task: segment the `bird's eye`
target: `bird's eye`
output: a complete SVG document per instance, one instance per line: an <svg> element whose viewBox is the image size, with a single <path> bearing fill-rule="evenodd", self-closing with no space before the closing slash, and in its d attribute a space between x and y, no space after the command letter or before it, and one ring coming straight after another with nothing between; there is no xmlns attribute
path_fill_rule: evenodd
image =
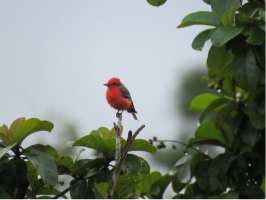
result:
<svg viewBox="0 0 266 200"><path fill-rule="evenodd" d="M113 83L114 87L116 84L117 83Z"/></svg>

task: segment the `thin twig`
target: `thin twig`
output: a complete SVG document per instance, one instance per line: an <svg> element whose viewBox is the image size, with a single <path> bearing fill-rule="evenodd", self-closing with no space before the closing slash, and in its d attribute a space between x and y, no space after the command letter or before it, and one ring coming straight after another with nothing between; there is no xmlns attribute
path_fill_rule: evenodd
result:
<svg viewBox="0 0 266 200"><path fill-rule="evenodd" d="M58 194L51 199L56 199L66 194L70 189L72 185L70 186Z"/></svg>
<svg viewBox="0 0 266 200"><path fill-rule="evenodd" d="M117 126L114 122L114 126L116 133L116 149L115 162L116 162L114 167L113 170L112 178L108 187L107 193L106 196L109 199L111 199L113 196L115 188L117 181L119 175L121 170L119 170L118 166L120 162L121 156L121 134L122 117L122 113L117 113L116 115L118 119L118 124Z"/></svg>
<svg viewBox="0 0 266 200"><path fill-rule="evenodd" d="M177 141L173 140L158 140L153 142L172 142L177 143L182 145L187 146L196 151L203 154L205 157L211 160L211 157L210 157L197 149L189 145L182 142Z"/></svg>

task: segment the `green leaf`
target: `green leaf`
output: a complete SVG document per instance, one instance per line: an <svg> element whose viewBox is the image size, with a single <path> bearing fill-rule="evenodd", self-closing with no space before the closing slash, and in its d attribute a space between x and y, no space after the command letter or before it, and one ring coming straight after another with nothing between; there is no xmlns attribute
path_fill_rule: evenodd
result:
<svg viewBox="0 0 266 200"><path fill-rule="evenodd" d="M225 123L231 124L232 118L233 120L232 116L232 112L233 114L235 110L236 112L237 106L238 105L234 102L227 104L218 111L214 119L215 126L219 129L224 123Z"/></svg>
<svg viewBox="0 0 266 200"><path fill-rule="evenodd" d="M140 174L140 176L142 179L142 192L144 193L148 193L150 190L152 184L156 181L162 177L161 173L157 171L156 171L152 172L152 173L148 175L144 175Z"/></svg>
<svg viewBox="0 0 266 200"><path fill-rule="evenodd" d="M103 182L98 184L96 183L94 183L95 187L99 193L100 193L103 198L107 198L106 197L108 186L110 184Z"/></svg>
<svg viewBox="0 0 266 200"><path fill-rule="evenodd" d="M69 175L71 174L71 170L69 169L71 169L73 165L73 161L72 158L71 158L68 156L64 156L59 159L57 168L59 176L60 175L65 174Z"/></svg>
<svg viewBox="0 0 266 200"><path fill-rule="evenodd" d="M141 169L142 165L141 166L141 161L139 157L133 154L127 154L124 164L122 168L122 169L124 173L124 174L132 176L133 175L137 174Z"/></svg>
<svg viewBox="0 0 266 200"><path fill-rule="evenodd" d="M70 195L72 199L84 199L87 193L87 181L85 180L81 180L79 181L78 181L74 183L72 183L70 190Z"/></svg>
<svg viewBox="0 0 266 200"><path fill-rule="evenodd" d="M226 153L222 154L220 154L214 159L212 161L209 168L209 173L210 177L212 177L216 179L221 180L228 170L234 158L232 154Z"/></svg>
<svg viewBox="0 0 266 200"><path fill-rule="evenodd" d="M105 158L99 158L95 159L83 159L79 160L73 164L73 166L71 170L71 173L74 174L79 170L82 169L90 168L91 169L97 166L98 167L104 166L103 165L107 162Z"/></svg>
<svg viewBox="0 0 266 200"><path fill-rule="evenodd" d="M155 154L157 150L157 148L150 144L147 140L139 139L135 139L129 149L129 151L144 151L148 152L152 154Z"/></svg>
<svg viewBox="0 0 266 200"><path fill-rule="evenodd" d="M256 128L254 127L250 121L249 117L246 115L245 114L238 129L236 133L236 137L239 138L239 137L243 139L243 141L247 144L251 144L256 141L257 137L258 137L258 133Z"/></svg>
<svg viewBox="0 0 266 200"><path fill-rule="evenodd" d="M225 50L230 54L235 54L241 51L246 45L246 41L245 43L246 37L241 34L238 35L230 40L225 44Z"/></svg>
<svg viewBox="0 0 266 200"><path fill-rule="evenodd" d="M197 111L202 111L207 108L207 107L210 103L216 99L220 98L219 96L207 93L202 93L204 94L201 94L195 97L192 101L190 105L190 110Z"/></svg>
<svg viewBox="0 0 266 200"><path fill-rule="evenodd" d="M12 140L12 138L10 137L8 128L4 123L2 127L0 125L0 138L6 145L10 145L14 143Z"/></svg>
<svg viewBox="0 0 266 200"><path fill-rule="evenodd" d="M120 175L118 178L117 184L115 190L116 194L117 192L118 198L119 198L123 199L131 195L130 194L131 192L133 196L133 192L132 191L137 187L139 187L139 185L137 184L141 183L140 177L138 175L132 176L124 175Z"/></svg>
<svg viewBox="0 0 266 200"><path fill-rule="evenodd" d="M225 12L231 8L233 7L233 15L234 15L239 6L239 4L238 0L225 0L221 1L217 0L212 0L210 1L211 5L211 8L213 13L215 17L222 21L222 18Z"/></svg>
<svg viewBox="0 0 266 200"><path fill-rule="evenodd" d="M246 172L247 168L247 166L246 168L247 164L243 156L239 155L237 156L235 156L232 161L230 167L228 171L231 173L242 173Z"/></svg>
<svg viewBox="0 0 266 200"><path fill-rule="evenodd" d="M239 198L239 194L235 192L230 192L226 194L220 195L209 196L208 199L238 199Z"/></svg>
<svg viewBox="0 0 266 200"><path fill-rule="evenodd" d="M215 126L213 121L208 121L199 126L195 133L195 138L190 139L190 142L193 144L208 144L215 145L223 147L227 147L227 143L224 138L222 134Z"/></svg>
<svg viewBox="0 0 266 200"><path fill-rule="evenodd" d="M254 106L250 108L249 111L249 117L252 124L256 129L264 129L265 127L265 115L260 114L260 113L257 108L258 107Z"/></svg>
<svg viewBox="0 0 266 200"><path fill-rule="evenodd" d="M184 189L187 184L188 183L182 183L180 182L178 177L178 173L176 173L173 178L172 184L172 188L174 192L178 193L182 190Z"/></svg>
<svg viewBox="0 0 266 200"><path fill-rule="evenodd" d="M16 144L17 143L13 144L4 148L0 150L0 158L1 158L10 150L16 145Z"/></svg>
<svg viewBox="0 0 266 200"><path fill-rule="evenodd" d="M25 117L23 117L16 119L11 125L9 131L10 129L9 134L12 139L13 137L13 136L16 130L20 125L22 123L26 121Z"/></svg>
<svg viewBox="0 0 266 200"><path fill-rule="evenodd" d="M223 98L218 98L216 99L210 103L202 113L199 119L199 121L202 125L203 120L207 117L209 113L213 111L217 111L220 110L221 107L225 105L224 104L231 102L227 99Z"/></svg>
<svg viewBox="0 0 266 200"><path fill-rule="evenodd" d="M48 155L49 156L57 163L59 158L57 151L51 146L49 145L48 145L37 144L33 145L27 148L33 148Z"/></svg>
<svg viewBox="0 0 266 200"><path fill-rule="evenodd" d="M198 12L192 13L188 15L184 18L183 19L181 23L177 28L180 28L193 25L200 24L205 25L218 26L220 23L220 21L214 16L212 12L204 11L200 11Z"/></svg>
<svg viewBox="0 0 266 200"><path fill-rule="evenodd" d="M253 45L260 45L264 42L265 38L265 32L259 28L257 27L246 27L244 31L241 33L247 37L246 42Z"/></svg>
<svg viewBox="0 0 266 200"><path fill-rule="evenodd" d="M100 127L98 130L100 134L100 135L104 140L109 139L109 135L110 131L108 128L104 127Z"/></svg>
<svg viewBox="0 0 266 200"><path fill-rule="evenodd" d="M140 169L139 173L146 174L150 174L150 166L148 162L144 159L141 157L138 158L141 160L141 171Z"/></svg>
<svg viewBox="0 0 266 200"><path fill-rule="evenodd" d="M208 39L210 32L214 29L209 29L205 30L199 33L194 39L192 43L192 48L196 50L201 51L205 43Z"/></svg>
<svg viewBox="0 0 266 200"><path fill-rule="evenodd" d="M114 159L115 145L115 138L104 140L101 136L97 135L91 135L91 134L81 138L74 142L73 146L82 146L94 149L102 153L107 157L111 159ZM123 148L125 146L126 142L122 137L121 139L121 148Z"/></svg>
<svg viewBox="0 0 266 200"><path fill-rule="evenodd" d="M212 45L208 53L207 64L208 70L208 74L211 79L216 78L220 78L230 71L230 66L228 67L229 63L230 64L232 57L232 55L228 54L224 47L217 47L213 45Z"/></svg>
<svg viewBox="0 0 266 200"><path fill-rule="evenodd" d="M169 184L174 178L174 177L168 174L165 174L165 175L154 182L151 187L150 191L156 190L157 187L159 189L157 194L152 194L152 197L158 199L162 199L163 195L165 190Z"/></svg>
<svg viewBox="0 0 266 200"><path fill-rule="evenodd" d="M214 45L218 47L222 47L224 44L238 35L244 30L244 27L226 26L221 26L214 30L211 36L211 40L213 44Z"/></svg>
<svg viewBox="0 0 266 200"><path fill-rule="evenodd" d="M16 130L14 133L13 138L14 141L17 142L22 143L22 142L26 137L35 132L40 131L47 131L51 132L54 126L51 122L47 121L42 121L36 118L31 118L20 124L20 125Z"/></svg>
<svg viewBox="0 0 266 200"><path fill-rule="evenodd" d="M192 160L192 155L186 155L182 157L175 163L174 167L173 165L174 168L178 166L183 165L188 162L190 162L191 158Z"/></svg>
<svg viewBox="0 0 266 200"><path fill-rule="evenodd" d="M224 26L231 25L232 25L233 21L234 12L235 12L234 6L233 6L223 14L222 18L222 22Z"/></svg>
<svg viewBox="0 0 266 200"><path fill-rule="evenodd" d="M37 150L33 148L27 148L24 152L26 157L28 158L40 175L45 184L48 189L53 188L57 183L58 179L58 175L57 168L55 163L50 156Z"/></svg>
<svg viewBox="0 0 266 200"><path fill-rule="evenodd" d="M253 51L255 55L258 65L259 63L260 68L264 70L265 72L265 43L261 44L263 45L254 45L253 47Z"/></svg>
<svg viewBox="0 0 266 200"><path fill-rule="evenodd" d="M244 199L245 198L248 198L246 197L253 199L265 199L265 195L263 191L258 187L253 185L248 185L250 186L241 186L235 189L235 191L239 193L240 194L245 195Z"/></svg>
<svg viewBox="0 0 266 200"><path fill-rule="evenodd" d="M222 183L218 180L214 178L210 177L210 183L216 187L220 192L223 192L224 190Z"/></svg>
<svg viewBox="0 0 266 200"><path fill-rule="evenodd" d="M257 84L258 76L256 68L256 60L253 52L250 46L249 47L244 49L238 53L236 53L233 59L232 64L232 70L233 76L237 84L242 88L247 91L251 91L256 89L257 88Z"/></svg>
<svg viewBox="0 0 266 200"><path fill-rule="evenodd" d="M198 163L202 161L203 159L204 161L205 155L203 153L197 152L199 153L196 153L193 157L190 162L190 165L191 177L193 177L195 169Z"/></svg>
<svg viewBox="0 0 266 200"><path fill-rule="evenodd" d="M8 193L0 187L0 199L12 199Z"/></svg>
<svg viewBox="0 0 266 200"><path fill-rule="evenodd" d="M196 167L195 170L195 177L197 182L196 182L199 187L204 190L209 190L210 186L209 174L208 170L211 163L211 161L209 160L207 161L200 162Z"/></svg>
<svg viewBox="0 0 266 200"><path fill-rule="evenodd" d="M187 162L183 165L182 165L178 173L178 178L181 183L187 183L189 182L191 178L190 169L190 162Z"/></svg>
<svg viewBox="0 0 266 200"><path fill-rule="evenodd" d="M37 171L34 167L30 161L28 161L26 162L27 168L27 178L30 183L31 187L31 188L35 189L34 184L38 179L38 175Z"/></svg>
<svg viewBox="0 0 266 200"><path fill-rule="evenodd" d="M150 5L159 7L159 6L163 5L166 1L167 0L147 0L147 1Z"/></svg>

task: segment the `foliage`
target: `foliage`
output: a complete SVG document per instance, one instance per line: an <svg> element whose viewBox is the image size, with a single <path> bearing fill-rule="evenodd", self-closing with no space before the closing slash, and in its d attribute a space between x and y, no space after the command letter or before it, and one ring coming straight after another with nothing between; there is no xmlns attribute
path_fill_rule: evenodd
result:
<svg viewBox="0 0 266 200"><path fill-rule="evenodd" d="M0 129L0 138L2 141L0 144L0 198L51 198L52 195L57 198L61 196L67 198L64 194L54 188L58 184L62 184L59 179L59 175L70 176L72 179L71 184L67 189L70 193L71 198L105 198L112 172L112 168L109 167L111 162L115 159L115 132L114 128L110 129L104 127L91 131L91 133L75 141L71 141L66 145L75 146L80 146L93 149L87 159L78 159L84 149L80 149L77 154L75 160L67 156L63 156L59 158L57 151L52 146L48 145L35 144L24 149L22 145L23 140L31 134L40 131L51 131L54 125L50 122L46 121L42 121L36 118L27 119L23 118L17 118L11 125L9 129L5 124ZM115 195L116 198L127 198L132 197L137 198L141 195L143 182L141 178L150 176L150 167L147 161L141 157L132 154L128 154L124 163L121 174L118 179ZM128 151L145 151L154 154L157 149L147 141L140 139L135 139ZM125 146L126 140L121 137L121 151ZM149 190L145 193L149 194Z"/></svg>
<svg viewBox="0 0 266 200"><path fill-rule="evenodd" d="M174 166L177 170L172 182L173 190L177 193L173 198L265 198L265 74L265 0L249 1L243 5L240 0L227 0L221 1L213 0L203 1L211 6L211 12L201 11L189 14L182 21L178 28L201 24L213 26L199 33L192 42L192 48L201 51L206 41L210 39L212 45L208 54L207 63L208 77L201 77L201 81L208 84L211 89L215 88L224 96L205 93L200 94L193 99L190 105L190 110L202 112L199 118L199 125L195 133L195 137L191 138L187 144L175 141L171 141L185 145L184 151L192 147L197 153L183 156ZM204 145L218 146L224 148L224 152L213 158L208 157L197 149ZM151 139L149 143L158 142L157 148L165 148L164 140ZM207 116L211 113L215 113L214 117L206 122ZM177 148L172 144L173 149Z"/></svg>

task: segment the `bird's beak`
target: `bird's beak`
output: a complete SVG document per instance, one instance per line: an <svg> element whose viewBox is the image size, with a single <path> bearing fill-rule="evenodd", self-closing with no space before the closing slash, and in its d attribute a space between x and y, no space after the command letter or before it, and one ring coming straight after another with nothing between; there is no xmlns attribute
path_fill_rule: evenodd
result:
<svg viewBox="0 0 266 200"><path fill-rule="evenodd" d="M104 84L102 85L109 86L109 84L108 84Z"/></svg>

